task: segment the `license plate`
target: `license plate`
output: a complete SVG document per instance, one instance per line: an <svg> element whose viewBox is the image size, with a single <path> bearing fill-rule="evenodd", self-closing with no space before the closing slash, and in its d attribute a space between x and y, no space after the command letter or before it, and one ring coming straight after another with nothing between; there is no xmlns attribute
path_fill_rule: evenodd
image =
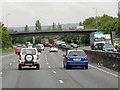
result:
<svg viewBox="0 0 120 90"><path fill-rule="evenodd" d="M34 65L31 63L27 63L24 65Z"/></svg>
<svg viewBox="0 0 120 90"><path fill-rule="evenodd" d="M74 58L74 60L81 60L81 58Z"/></svg>

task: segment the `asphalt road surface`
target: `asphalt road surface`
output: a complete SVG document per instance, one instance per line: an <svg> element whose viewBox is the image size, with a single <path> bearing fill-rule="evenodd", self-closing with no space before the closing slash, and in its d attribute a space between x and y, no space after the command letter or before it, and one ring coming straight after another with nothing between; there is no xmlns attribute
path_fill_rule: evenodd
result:
<svg viewBox="0 0 120 90"><path fill-rule="evenodd" d="M25 68L22 70L18 70L18 55L13 54L6 56L2 57L2 71L0 72L0 76L2 76L2 88L118 88L118 77L108 73L106 73L95 68L90 65L88 70L78 69L71 69L65 70L63 67L63 53L60 49L58 53L49 53L49 47L45 48L45 51L40 54L40 70L36 70L33 68Z"/></svg>

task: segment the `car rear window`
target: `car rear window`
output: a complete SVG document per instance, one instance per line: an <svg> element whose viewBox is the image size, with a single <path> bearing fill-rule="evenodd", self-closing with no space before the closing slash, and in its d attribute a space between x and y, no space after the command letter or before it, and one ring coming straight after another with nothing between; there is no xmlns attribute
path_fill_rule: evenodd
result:
<svg viewBox="0 0 120 90"><path fill-rule="evenodd" d="M30 54L35 55L36 54L36 50L34 49L23 49L22 51L22 55Z"/></svg>
<svg viewBox="0 0 120 90"><path fill-rule="evenodd" d="M68 55L69 56L85 56L86 55L84 51L70 51Z"/></svg>

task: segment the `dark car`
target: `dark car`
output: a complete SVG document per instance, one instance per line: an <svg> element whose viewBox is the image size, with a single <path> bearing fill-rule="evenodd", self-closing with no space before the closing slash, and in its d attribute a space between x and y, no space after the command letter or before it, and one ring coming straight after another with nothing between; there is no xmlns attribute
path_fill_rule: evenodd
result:
<svg viewBox="0 0 120 90"><path fill-rule="evenodd" d="M67 70L67 68L74 67L81 67L87 69L88 69L88 60L87 56L83 50L69 50L65 53L67 54L62 56L64 56L63 64L65 69L66 68Z"/></svg>

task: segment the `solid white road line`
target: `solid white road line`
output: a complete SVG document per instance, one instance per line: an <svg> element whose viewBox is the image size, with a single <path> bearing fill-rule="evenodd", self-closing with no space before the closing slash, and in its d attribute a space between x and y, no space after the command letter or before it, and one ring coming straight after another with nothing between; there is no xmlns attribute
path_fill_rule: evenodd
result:
<svg viewBox="0 0 120 90"><path fill-rule="evenodd" d="M2 73L4 72L0 72L0 75L4 74Z"/></svg>
<svg viewBox="0 0 120 90"><path fill-rule="evenodd" d="M63 84L64 82L61 80L58 81Z"/></svg>
<svg viewBox="0 0 120 90"><path fill-rule="evenodd" d="M120 76L109 72L99 68L94 66L90 64L89 65L89 66L94 68L98 70L111 75L116 77L120 77Z"/></svg>
<svg viewBox="0 0 120 90"><path fill-rule="evenodd" d="M55 74L57 72L55 71L51 71Z"/></svg>
<svg viewBox="0 0 120 90"><path fill-rule="evenodd" d="M51 68L49 65L48 68Z"/></svg>

